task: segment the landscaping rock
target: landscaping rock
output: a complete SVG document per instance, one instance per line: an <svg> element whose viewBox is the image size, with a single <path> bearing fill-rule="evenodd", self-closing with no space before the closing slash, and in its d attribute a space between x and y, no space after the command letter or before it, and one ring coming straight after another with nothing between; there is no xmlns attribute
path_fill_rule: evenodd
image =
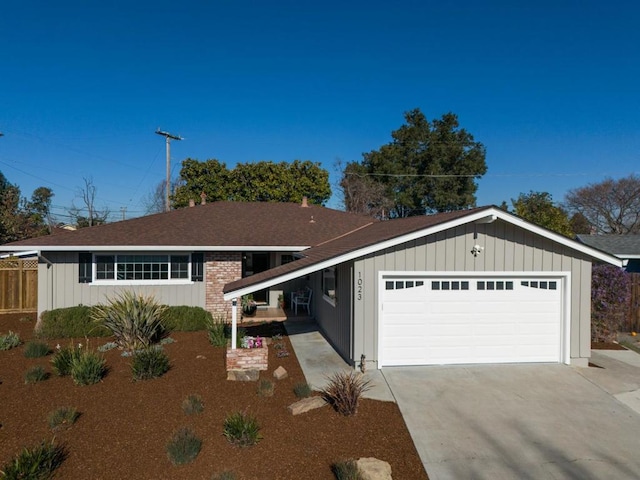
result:
<svg viewBox="0 0 640 480"><path fill-rule="evenodd" d="M388 462L371 457L364 457L357 460L357 466L362 479L365 480L392 480L391 471L391 467Z"/></svg>
<svg viewBox="0 0 640 480"><path fill-rule="evenodd" d="M229 370L227 376L227 380L236 381L257 381L259 378L259 374L260 374L259 370L254 369L252 370Z"/></svg>
<svg viewBox="0 0 640 480"><path fill-rule="evenodd" d="M311 396L303 399L288 406L288 409L292 415L298 415L314 409L322 407L328 404L326 402L321 396Z"/></svg>
<svg viewBox="0 0 640 480"><path fill-rule="evenodd" d="M200 359L205 359L207 358L203 355L197 355L197 357L195 358Z"/></svg>
<svg viewBox="0 0 640 480"><path fill-rule="evenodd" d="M284 367L280 366L273 372L274 379L275 377L277 380L281 380L288 377L288 373Z"/></svg>

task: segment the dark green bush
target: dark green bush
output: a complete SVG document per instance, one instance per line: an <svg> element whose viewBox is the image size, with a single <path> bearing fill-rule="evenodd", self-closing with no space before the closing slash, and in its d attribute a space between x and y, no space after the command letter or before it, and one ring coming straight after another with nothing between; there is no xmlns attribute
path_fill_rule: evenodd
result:
<svg viewBox="0 0 640 480"><path fill-rule="evenodd" d="M56 338L68 338L101 337L110 336L113 334L106 328L97 324L92 320L91 315L93 307L81 306L62 308L43 312L41 318L41 322L37 333L39 337L51 339Z"/></svg>
<svg viewBox="0 0 640 480"><path fill-rule="evenodd" d="M312 386L305 382L301 383L299 383L295 385L293 389L294 393L297 398L305 398L309 397L312 393Z"/></svg>
<svg viewBox="0 0 640 480"><path fill-rule="evenodd" d="M83 386L91 385L99 382L105 375L107 370L104 358L96 352L91 351L87 349L79 349L78 353L72 357L71 364L70 374L75 384Z"/></svg>
<svg viewBox="0 0 640 480"><path fill-rule="evenodd" d="M141 350L135 352L133 356L132 368L132 372L134 380L146 380L156 378L161 376L169 370L170 366L169 358L164 352L161 347L148 347L148 348Z"/></svg>
<svg viewBox="0 0 640 480"><path fill-rule="evenodd" d="M79 418L80 414L75 408L71 407L61 407L49 413L48 418L48 423L49 427L53 430L59 430L64 428L68 428L75 423L78 418Z"/></svg>
<svg viewBox="0 0 640 480"><path fill-rule="evenodd" d="M49 346L45 343L37 341L31 341L25 345L24 352L24 356L27 358L38 358L46 356L51 352Z"/></svg>
<svg viewBox="0 0 640 480"><path fill-rule="evenodd" d="M258 443L263 437L259 434L260 428L256 418L241 412L237 412L227 416L224 423L223 434L231 444L242 447L252 446Z"/></svg>
<svg viewBox="0 0 640 480"><path fill-rule="evenodd" d="M162 316L162 323L166 331L200 331L205 330L212 319L211 313L200 307L188 306L169 306Z"/></svg>
<svg viewBox="0 0 640 480"><path fill-rule="evenodd" d="M189 415L198 414L202 412L204 408L204 404L202 398L198 395L192 394L183 400L182 405L182 409L185 414Z"/></svg>
<svg viewBox="0 0 640 480"><path fill-rule="evenodd" d="M192 462L200 452L202 444L202 440L195 436L195 435L191 429L184 427L175 432L167 444L166 449L169 460L171 461L173 465L180 465Z"/></svg>
<svg viewBox="0 0 640 480"><path fill-rule="evenodd" d="M48 375L42 366L36 366L31 368L26 372L24 377L26 384L31 384L39 382L47 379Z"/></svg>
<svg viewBox="0 0 640 480"><path fill-rule="evenodd" d="M356 461L351 459L352 460L347 460L338 462L332 465L332 470L337 480L361 480L362 477L358 469Z"/></svg>
<svg viewBox="0 0 640 480"><path fill-rule="evenodd" d="M4 480L44 480L49 479L53 476L54 472L62 463L66 457L66 452L63 446L56 445L53 440L50 442L42 441L38 446L31 448L26 448L19 454L13 457L11 461L4 466L1 477Z"/></svg>

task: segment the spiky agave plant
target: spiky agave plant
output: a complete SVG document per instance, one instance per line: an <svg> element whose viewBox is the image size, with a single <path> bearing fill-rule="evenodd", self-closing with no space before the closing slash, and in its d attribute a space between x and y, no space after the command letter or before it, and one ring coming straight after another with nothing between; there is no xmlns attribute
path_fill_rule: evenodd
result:
<svg viewBox="0 0 640 480"><path fill-rule="evenodd" d="M168 306L158 303L153 296L146 296L129 291L125 291L114 298L108 299L108 304L95 306L91 315L95 322L111 330L116 338L116 343L122 348L131 352L143 349L158 340L163 331L162 316Z"/></svg>

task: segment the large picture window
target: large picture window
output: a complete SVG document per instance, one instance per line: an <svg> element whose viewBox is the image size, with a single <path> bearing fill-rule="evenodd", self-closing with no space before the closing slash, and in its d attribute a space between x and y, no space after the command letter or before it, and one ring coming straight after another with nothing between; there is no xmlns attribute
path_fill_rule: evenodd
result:
<svg viewBox="0 0 640 480"><path fill-rule="evenodd" d="M186 254L178 255L152 254L127 254L103 255L97 254L95 258L95 281L138 281L189 280L191 261L190 255Z"/></svg>

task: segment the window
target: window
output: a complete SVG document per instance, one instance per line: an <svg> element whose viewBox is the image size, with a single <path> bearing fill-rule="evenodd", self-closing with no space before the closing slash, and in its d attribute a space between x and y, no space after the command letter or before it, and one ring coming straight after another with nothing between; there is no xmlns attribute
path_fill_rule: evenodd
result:
<svg viewBox="0 0 640 480"><path fill-rule="evenodd" d="M95 255L94 259L95 267L95 281L154 281L187 280L191 277L191 281L203 281L204 254L200 253L175 255L157 254L153 255L141 254ZM81 258L79 262L80 270L80 281L88 282L92 279L87 280L87 268L90 276L92 263L87 264L88 257Z"/></svg>
<svg viewBox="0 0 640 480"><path fill-rule="evenodd" d="M335 266L331 268L327 268L323 270L322 280L323 294L330 299L334 301L336 294L336 271Z"/></svg>
<svg viewBox="0 0 640 480"><path fill-rule="evenodd" d="M79 283L90 283L92 280L92 254L88 252L79 252Z"/></svg>

